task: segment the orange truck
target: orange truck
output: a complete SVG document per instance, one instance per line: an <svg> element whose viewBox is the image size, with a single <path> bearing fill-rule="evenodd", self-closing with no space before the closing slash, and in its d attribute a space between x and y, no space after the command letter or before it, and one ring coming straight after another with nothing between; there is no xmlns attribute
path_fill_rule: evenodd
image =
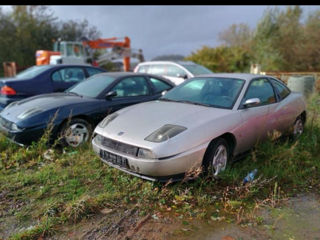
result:
<svg viewBox="0 0 320 240"><path fill-rule="evenodd" d="M36 51L36 65L51 64L63 64L61 63L70 64L93 64L93 60L90 53L90 49L103 49L112 48L112 54L123 58L123 63L124 71L130 71L130 58L138 55L132 53L130 46L130 40L128 37L120 38L113 37L113 38L100 39L92 40L86 40L79 42L67 41L63 41L59 40L54 43L54 51L40 50ZM141 56L136 58L143 59L143 56L141 52ZM106 60L109 57L104 56Z"/></svg>

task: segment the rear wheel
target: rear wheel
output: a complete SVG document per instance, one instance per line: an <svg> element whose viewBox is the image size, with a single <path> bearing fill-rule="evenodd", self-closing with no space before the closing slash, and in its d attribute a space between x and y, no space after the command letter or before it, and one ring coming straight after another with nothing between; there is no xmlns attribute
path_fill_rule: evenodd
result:
<svg viewBox="0 0 320 240"><path fill-rule="evenodd" d="M61 139L62 144L66 146L77 147L84 143L85 142L87 142L92 132L92 128L91 126L86 120L78 118L73 118L70 122L66 122L61 129L59 136L62 140Z"/></svg>
<svg viewBox="0 0 320 240"><path fill-rule="evenodd" d="M227 142L224 138L219 138L215 140L214 140L209 146L203 162L203 166L205 171L206 172L213 175L215 178L220 172L224 171L230 158L230 150L229 146Z"/></svg>

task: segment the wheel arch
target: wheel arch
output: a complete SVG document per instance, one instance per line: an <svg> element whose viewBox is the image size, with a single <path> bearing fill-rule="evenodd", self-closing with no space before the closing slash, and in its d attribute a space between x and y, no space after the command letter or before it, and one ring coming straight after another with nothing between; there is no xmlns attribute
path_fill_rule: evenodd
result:
<svg viewBox="0 0 320 240"><path fill-rule="evenodd" d="M229 132L227 132L211 140L206 150L202 161L203 161L205 160L209 153L209 150L210 148L217 139L221 138L225 139L228 144L230 148L230 158L234 157L233 156L234 151L237 143L236 140L235 136L231 133ZM201 162L203 163L205 162Z"/></svg>

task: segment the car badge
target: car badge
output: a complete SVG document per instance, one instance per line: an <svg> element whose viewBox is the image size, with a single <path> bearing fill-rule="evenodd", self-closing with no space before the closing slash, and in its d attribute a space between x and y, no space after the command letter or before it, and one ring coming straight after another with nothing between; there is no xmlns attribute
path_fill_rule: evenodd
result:
<svg viewBox="0 0 320 240"><path fill-rule="evenodd" d="M122 136L124 133L125 132L120 132L119 131L118 136Z"/></svg>

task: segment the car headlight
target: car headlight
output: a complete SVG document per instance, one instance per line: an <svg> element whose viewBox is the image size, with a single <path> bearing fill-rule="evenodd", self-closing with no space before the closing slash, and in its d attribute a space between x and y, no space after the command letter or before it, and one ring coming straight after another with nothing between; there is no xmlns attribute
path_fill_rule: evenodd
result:
<svg viewBox="0 0 320 240"><path fill-rule="evenodd" d="M102 135L98 134L94 137L94 140L97 144L102 145L102 142L104 137Z"/></svg>
<svg viewBox="0 0 320 240"><path fill-rule="evenodd" d="M109 115L105 118L99 123L99 127L103 128L107 126L110 122L114 120L118 115L117 113L112 113L114 114Z"/></svg>
<svg viewBox="0 0 320 240"><path fill-rule="evenodd" d="M138 151L138 158L152 159L156 158L153 152L150 150L142 148L139 148Z"/></svg>
<svg viewBox="0 0 320 240"><path fill-rule="evenodd" d="M167 124L154 132L145 138L145 140L153 142L157 142L157 143L165 141L173 137L186 130L188 128L186 128L182 126Z"/></svg>
<svg viewBox="0 0 320 240"><path fill-rule="evenodd" d="M11 126L11 130L14 131L20 131L23 129L19 127L14 123L12 123Z"/></svg>
<svg viewBox="0 0 320 240"><path fill-rule="evenodd" d="M18 119L24 119L31 116L41 112L43 112L43 110L39 108L32 108L30 109L25 111L17 116Z"/></svg>

